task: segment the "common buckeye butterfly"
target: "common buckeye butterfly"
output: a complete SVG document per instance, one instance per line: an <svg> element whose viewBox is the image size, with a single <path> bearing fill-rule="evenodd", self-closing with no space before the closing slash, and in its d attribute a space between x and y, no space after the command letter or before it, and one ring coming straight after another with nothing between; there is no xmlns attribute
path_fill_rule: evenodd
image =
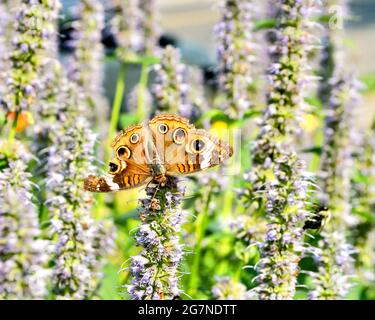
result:
<svg viewBox="0 0 375 320"><path fill-rule="evenodd" d="M138 187L154 180L164 187L168 176L176 176L194 173L220 164L233 155L233 149L229 144L221 140L204 130L195 128L187 119L176 115L166 114L159 114L145 124L132 126L124 130L116 137L111 145L115 153L115 157L109 162L109 173L102 177L90 176L85 179L84 184L85 190L93 192L111 192Z"/></svg>

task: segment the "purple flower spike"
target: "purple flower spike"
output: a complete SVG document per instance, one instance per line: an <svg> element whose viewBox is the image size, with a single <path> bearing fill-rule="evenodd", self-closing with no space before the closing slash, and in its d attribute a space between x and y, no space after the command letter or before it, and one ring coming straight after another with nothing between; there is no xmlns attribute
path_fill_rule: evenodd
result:
<svg viewBox="0 0 375 320"><path fill-rule="evenodd" d="M140 214L142 223L135 237L138 246L142 247L140 254L131 258L130 273L133 278L131 285L127 286L128 292L132 298L137 300L152 299L172 299L178 296L181 292L178 286L179 273L179 269L183 254L182 250L183 246L179 241L180 228L184 221L184 214L179 207L184 192L179 191L177 178L169 177L165 187L160 187L157 192L154 186L146 187L147 201L141 201Z"/></svg>

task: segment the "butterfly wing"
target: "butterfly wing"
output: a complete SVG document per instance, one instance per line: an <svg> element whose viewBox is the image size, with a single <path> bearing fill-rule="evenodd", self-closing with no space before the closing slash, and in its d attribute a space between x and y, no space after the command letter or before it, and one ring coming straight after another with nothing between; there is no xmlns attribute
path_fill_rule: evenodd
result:
<svg viewBox="0 0 375 320"><path fill-rule="evenodd" d="M108 174L101 177L97 177L92 175L87 177L84 181L84 188L86 191L103 193L108 192L113 192L128 189L139 187L151 181L151 177L146 175L130 174L122 174L117 176L113 176Z"/></svg>
<svg viewBox="0 0 375 320"><path fill-rule="evenodd" d="M84 180L84 188L89 191L96 192L108 192L122 190L140 186L152 180L154 175L164 174L172 176L197 172L220 164L232 155L233 151L229 144L221 140L204 130L198 130L186 119L177 115L163 114L155 117L149 121L147 128L143 125L138 125L130 127L118 135L112 144L115 154L109 165L109 173L102 177L90 176Z"/></svg>
<svg viewBox="0 0 375 320"><path fill-rule="evenodd" d="M185 164L177 166L180 173L191 173L207 169L221 164L233 155L233 149L229 144L206 131L202 129L194 129L188 132L188 138L185 147ZM173 172L176 172L176 168L172 168Z"/></svg>
<svg viewBox="0 0 375 320"><path fill-rule="evenodd" d="M102 177L90 176L85 179L84 184L85 190L93 192L109 192L116 191L138 187L148 182L152 179L149 165L146 158L144 145L145 143L145 131L143 125L136 125L129 128L119 134L114 140L112 147L115 153L115 157L109 162L109 172Z"/></svg>
<svg viewBox="0 0 375 320"><path fill-rule="evenodd" d="M225 142L221 140L204 130L199 130L190 124L188 120L182 117L174 115L162 114L150 120L149 125L161 162L165 166L166 175L174 176L182 174L187 174L196 172L218 165L230 157L233 152L232 148Z"/></svg>

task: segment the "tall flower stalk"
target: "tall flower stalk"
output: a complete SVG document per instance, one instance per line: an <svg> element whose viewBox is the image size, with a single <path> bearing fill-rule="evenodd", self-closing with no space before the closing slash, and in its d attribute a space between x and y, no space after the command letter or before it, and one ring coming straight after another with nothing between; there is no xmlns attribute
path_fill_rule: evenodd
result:
<svg viewBox="0 0 375 320"><path fill-rule="evenodd" d="M142 24L142 13L139 4L139 0L112 0L113 17L111 21L112 30L116 38L118 46L118 56L124 61L131 60L132 59L142 52L144 35L141 28Z"/></svg>
<svg viewBox="0 0 375 320"><path fill-rule="evenodd" d="M165 187L150 186L146 188L146 198L141 200L140 215L142 223L135 236L136 244L142 248L140 254L131 258L130 273L133 278L131 285L128 286L128 292L133 299L142 300L146 300L150 299L157 300L171 299L179 297L182 291L179 287L179 269L183 254L183 246L180 242L181 227L185 219L185 213L179 207L184 192L179 185L177 178L169 177Z"/></svg>
<svg viewBox="0 0 375 320"><path fill-rule="evenodd" d="M0 4L0 53L1 51L0 58L0 71L2 76L0 78L0 94L3 95L6 89L5 77L4 75L8 72L9 66L9 61L7 59L8 54L7 53L11 47L11 36L13 28L12 27L12 15L9 9L9 1L2 1Z"/></svg>
<svg viewBox="0 0 375 320"><path fill-rule="evenodd" d="M87 104L87 111L93 114L94 122L103 135L107 130L107 120L109 111L109 107L105 97L103 87L104 79L104 72L103 68L105 55L104 48L102 44L102 31L104 27L104 9L102 3L96 0L84 0L75 8L75 12L79 18L73 24L74 29L72 45L74 49L74 54L68 65L69 69L68 73L68 77L77 84L84 96L85 103Z"/></svg>
<svg viewBox="0 0 375 320"><path fill-rule="evenodd" d="M46 266L49 257L48 252L48 242L38 238L41 232L39 226L38 211L34 203L32 192L33 186L30 180L31 174L27 172L26 164L31 160L31 155L22 144L15 140L10 144L6 141L0 141L0 213L0 299L43 299L47 294L47 285L50 274Z"/></svg>
<svg viewBox="0 0 375 320"><path fill-rule="evenodd" d="M143 53L147 56L153 56L157 54L158 48L158 43L160 31L158 20L158 0L140 0L139 4L141 13L142 13L142 17L141 28L143 32L144 41L143 42Z"/></svg>
<svg viewBox="0 0 375 320"><path fill-rule="evenodd" d="M181 61L180 51L172 46L168 46L162 51L160 64L155 65L156 78L155 83L153 86L153 92L156 102L156 108L157 112L166 112L183 115L182 116L190 119L192 112L192 107L188 100L188 85L185 81L186 73L186 66Z"/></svg>
<svg viewBox="0 0 375 320"><path fill-rule="evenodd" d="M141 200L140 215L142 223L135 237L137 245L142 247L140 254L131 258L130 273L133 279L128 288L128 292L133 299L172 299L180 295L179 280L180 276L178 270L183 256L183 246L180 242L181 227L185 219L185 214L179 207L184 193L177 178L168 176L166 186L154 185L146 187L146 198ZM178 50L172 47L168 47L162 52L161 63L156 66L156 83L153 89L157 104L157 112L180 113L184 110L186 97L186 88L183 77L185 66L181 64Z"/></svg>
<svg viewBox="0 0 375 320"><path fill-rule="evenodd" d="M374 282L375 278L374 261L375 263L375 242L374 219L375 197L375 148L374 127L369 133L361 132L357 134L358 138L358 143L355 149L354 156L354 172L352 178L352 190L351 195L352 213L358 217L358 224L352 232L357 253L356 263L357 273L360 280L366 284L370 284Z"/></svg>
<svg viewBox="0 0 375 320"><path fill-rule="evenodd" d="M255 58L255 43L253 33L255 19L256 14L255 9L257 6L255 1L241 0L223 0L221 3L221 21L216 25L215 30L218 46L218 55L220 67L220 74L219 78L221 87L226 95L222 108L233 118L241 118L246 111L251 107L251 92L253 84L253 80L252 73L254 68Z"/></svg>
<svg viewBox="0 0 375 320"><path fill-rule="evenodd" d="M314 255L318 266L318 272L313 274L314 289L309 296L313 299L344 299L350 288L349 277L353 275L353 248L348 241L348 227L353 225L355 221L351 215L350 199L351 185L352 154L353 150L351 146L352 142L351 130L352 126L353 110L358 101L358 82L349 74L342 74L342 70L338 69L331 81L330 103L326 111L325 128L325 138L323 149L321 167L321 201L326 204L330 211L331 219L323 231Z"/></svg>
<svg viewBox="0 0 375 320"><path fill-rule="evenodd" d="M327 70L322 79L320 94L321 101L326 104L325 115L324 138L321 159L320 178L321 184L320 201L326 204L332 217L321 233L314 255L317 264L318 272L312 274L314 288L310 294L310 299L344 299L350 288L349 280L354 271L353 258L354 248L348 241L349 232L348 228L356 224L356 220L351 214L351 180L353 161L353 127L354 110L358 103L360 85L345 65L346 56L343 44L343 23L348 14L347 1L328 1L324 2L326 13L333 14L332 8L336 10L337 17L331 16L326 29L326 40L323 50L323 57L322 62L328 64ZM341 19L341 26L338 20Z"/></svg>
<svg viewBox="0 0 375 320"><path fill-rule="evenodd" d="M328 104L329 102L330 93L331 87L330 80L334 75L336 69L343 67L344 61L344 50L343 24L349 15L349 12L347 0L322 0L322 13L325 18L323 38L322 37L321 59L320 64L319 75L321 78L319 85L318 95L323 104Z"/></svg>
<svg viewBox="0 0 375 320"><path fill-rule="evenodd" d="M93 154L96 137L91 130L88 121L79 115L86 106L79 97L75 87L61 73L60 86L61 90L57 98L58 104L57 121L50 128L49 134L50 144L48 152L46 187L48 212L50 218L51 232L54 242L54 252L52 261L54 265L53 274L53 294L58 299L87 299L94 296L100 280L100 270L103 248L98 247L98 233L101 228L93 220L90 215L90 210L92 203L92 197L82 189L83 180L92 170Z"/></svg>
<svg viewBox="0 0 375 320"><path fill-rule="evenodd" d="M314 25L310 19L317 8L312 1L279 0L270 2L274 11L275 27L269 34L271 42L269 51L270 59L270 65L268 69L268 84L267 105L260 124L260 130L255 142L252 154L253 169L247 176L251 186L245 194L248 201L249 215L266 216L267 224L265 237L258 245L261 257L257 267L258 273L257 280L259 284L254 290L260 299L292 299L295 294L299 260L304 249L302 224L310 214L307 209L306 204L308 200L311 181L310 174L305 171L305 166L293 149L293 142L295 135L298 130L297 122L306 105L304 100L306 93L306 84L309 80L307 56L311 48L316 45L310 32L310 28Z"/></svg>
<svg viewBox="0 0 375 320"><path fill-rule="evenodd" d="M48 132L50 123L56 121L57 103L55 97L59 89L58 86L58 77L60 76L61 68L60 64L57 62L58 56L58 17L61 6L60 0L50 2L49 12L50 18L49 28L45 29L45 33L43 38L44 56L42 63L38 71L38 77L39 83L36 98L37 103L35 103L31 111L34 122L29 134L33 136L31 147L33 153L39 157L48 145ZM42 172L41 177L43 180L45 177L45 163L41 160L38 164L38 171ZM38 199L43 202L46 199Z"/></svg>
<svg viewBox="0 0 375 320"><path fill-rule="evenodd" d="M138 115L137 119L144 119L146 116L151 114L153 98L151 93L147 86L147 82L143 84L139 84L134 87L130 93L127 102L127 109L131 112ZM147 69L145 72L149 72Z"/></svg>
<svg viewBox="0 0 375 320"><path fill-rule="evenodd" d="M51 9L55 7L55 1L40 1L22 0L17 9L14 24L14 34L12 40L12 50L8 58L10 65L10 72L6 75L7 92L2 98L2 106L6 111L20 113L18 112L29 111L36 99L36 92L39 87L38 76L38 72L46 57L46 49L44 40L54 28L53 23L55 16L51 14Z"/></svg>
<svg viewBox="0 0 375 320"><path fill-rule="evenodd" d="M258 47L254 29L256 20L259 16L259 6L256 1L230 0L224 0L220 2L220 12L221 18L215 27L215 33L217 45L217 54L219 62L219 84L220 88L223 93L221 101L219 98L219 105L230 118L238 120L243 118L245 114L254 107L254 78L256 66L257 52ZM234 183L233 178L229 178L226 184L227 187L223 195L224 199L224 212L223 217L227 217L232 213L234 201L236 195L233 187ZM236 215L231 217L230 227L234 227L233 229L234 233L242 233L236 228L243 224L245 217ZM236 271L235 277L238 279L240 272ZM229 169L224 167L224 171Z"/></svg>
<svg viewBox="0 0 375 320"><path fill-rule="evenodd" d="M46 175L45 198L45 206L51 226L51 252L41 248L46 253L53 253L51 261L55 268L51 275L53 296L59 298L86 298L93 295L98 284L99 271L103 249L100 245L105 243L97 238L105 231L102 226L94 224L89 214L91 199L83 191L81 181L90 170L90 166L93 156L95 138L87 122L82 116L85 106L82 100L82 96L72 83L68 81L57 58L56 29L56 19L60 5L59 1L23 1L17 15L21 22L17 25L15 38L13 42L15 48L12 54L9 91L2 104L10 111L15 110L16 115L31 111L39 123L33 129L43 144L33 145L39 151L44 148L41 161L47 166L43 173ZM32 203L27 203L31 198L24 197L21 202L24 206L14 206L14 211L12 216L16 217L16 210L20 209L18 218L29 222L22 215L29 213L23 207L32 208ZM18 173L16 177L23 178L23 185L28 189L30 185L28 173ZM33 227L38 224L38 213L35 212ZM26 243L33 247L32 237L28 236ZM29 245L23 245L25 251L29 249ZM17 168L26 168L26 164ZM19 235L28 235L26 231ZM19 195L24 193L21 189ZM32 266L30 272L36 267Z"/></svg>
<svg viewBox="0 0 375 320"><path fill-rule="evenodd" d="M127 0L123 1L119 0L112 0L113 17L111 21L112 30L116 37L118 46L118 56L125 61L130 61L139 55L150 56L155 56L158 50L158 43L160 30L158 20L158 14L157 10L158 0Z"/></svg>
<svg viewBox="0 0 375 320"><path fill-rule="evenodd" d="M53 27L55 1L38 1L24 0L18 2L12 26L13 34L11 44L7 45L12 49L7 57L3 57L8 65L6 76L6 88L1 100L1 107L8 115L8 120L13 118L7 144L2 143L1 150L1 165L0 170L2 194L1 209L1 238L3 242L1 250L1 295L7 298L21 298L25 299L42 298L46 293L46 278L42 276L46 250L44 243L36 238L40 235L38 214L32 199L32 189L31 174L27 173L27 168L32 157L28 153L25 147L14 140L18 128L21 121L25 122L26 115L33 111L37 96L37 92L41 85L38 75L46 57L47 49L44 39L48 37Z"/></svg>
<svg viewBox="0 0 375 320"><path fill-rule="evenodd" d="M182 223L184 222L184 213L179 207L184 192L180 186L177 178L168 177L167 184L163 186L146 186L146 198L141 200L140 215L142 223L135 237L138 246L142 247L140 254L131 258L130 273L133 279L128 288L128 292L133 299L172 299L180 295L179 280L180 276L178 270L183 256L183 245L179 243ZM157 112L177 113L184 109L186 97L186 88L183 81L185 66L181 64L178 50L172 47L167 47L162 53L160 64L156 64L156 83L153 88L157 104Z"/></svg>
<svg viewBox="0 0 375 320"><path fill-rule="evenodd" d="M203 70L196 66L188 66L187 74L187 78L186 82L187 82L189 86L188 95L188 101L193 105L192 110L191 117L192 121L198 119L207 112L208 112L210 107L206 93L205 83ZM210 126L210 122L208 118L203 121L203 127L207 130Z"/></svg>

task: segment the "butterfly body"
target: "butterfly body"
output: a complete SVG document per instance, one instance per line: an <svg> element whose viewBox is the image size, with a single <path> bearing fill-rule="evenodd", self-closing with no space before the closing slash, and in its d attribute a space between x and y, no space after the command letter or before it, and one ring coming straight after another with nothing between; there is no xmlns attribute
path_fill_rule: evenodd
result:
<svg viewBox="0 0 375 320"><path fill-rule="evenodd" d="M115 152L115 156L109 163L109 173L102 177L90 176L84 180L84 188L89 191L96 192L109 192L138 187L151 181L155 181L162 186L166 183L168 176L176 176L194 173L220 164L233 155L233 151L230 145L204 130L197 129L186 119L177 115L161 114L142 124L132 126L123 131L116 137L111 145Z"/></svg>

